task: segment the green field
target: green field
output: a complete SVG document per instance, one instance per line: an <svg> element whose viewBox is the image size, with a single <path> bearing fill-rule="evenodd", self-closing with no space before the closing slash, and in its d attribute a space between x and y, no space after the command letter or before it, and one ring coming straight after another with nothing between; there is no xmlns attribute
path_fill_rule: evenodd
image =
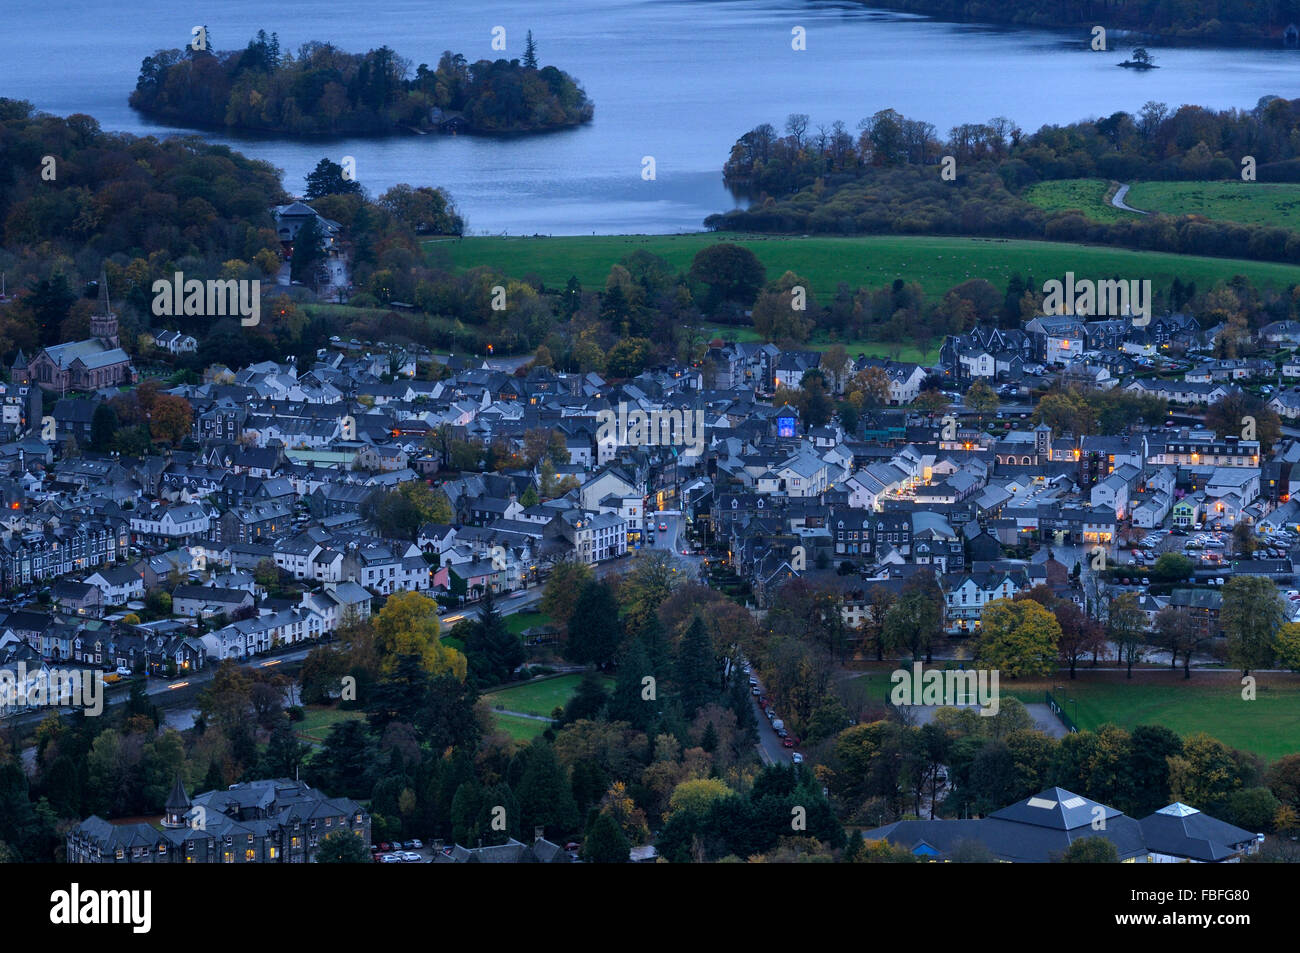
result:
<svg viewBox="0 0 1300 953"><path fill-rule="evenodd" d="M1127 204L1140 209L1174 215L1195 214L1211 219L1251 225L1267 225L1300 229L1300 184L1225 182L1146 182L1133 184L1126 198Z"/></svg>
<svg viewBox="0 0 1300 953"><path fill-rule="evenodd" d="M666 258L673 266L686 270L698 250L721 241L734 241L751 249L765 266L770 280L790 269L808 280L819 299L832 296L839 282L878 288L899 279L920 281L927 294L939 295L969 278L984 278L1002 290L1012 275L1030 273L1037 281L1072 270L1078 278L1101 279L1123 274L1149 278L1158 287L1172 283L1175 276L1204 288L1240 273L1258 285L1282 288L1300 281L1300 267L1282 264L1192 256L1063 243L944 237L784 237L701 233L670 236L594 236L543 238L482 237L425 242L432 263L463 269L485 265L503 274L522 278L535 275L551 288L561 288L572 274L586 287L601 289L612 265L639 248Z"/></svg>
<svg viewBox="0 0 1300 953"><path fill-rule="evenodd" d="M1300 679L1293 676L1270 674L1260 676L1256 701L1242 701L1239 677L1230 673L1194 671L1191 681L1183 681L1181 670L1172 674L1163 667L1136 669L1131 683L1117 672L1090 673L1081 668L1079 678L1071 682L1064 673L1053 680L1001 680L999 694L1028 703L1043 704L1045 690L1052 689L1065 712L1087 731L1109 722L1129 730L1140 724L1163 725L1184 737L1204 731L1228 746L1255 753L1267 761L1300 751ZM875 669L853 680L866 686L857 690L873 701L882 700L891 687L888 670Z"/></svg>
<svg viewBox="0 0 1300 953"><path fill-rule="evenodd" d="M544 716L549 716L555 708L562 707L575 692L583 676L576 673L530 682L484 694L492 708ZM612 679L607 680L612 684Z"/></svg>
<svg viewBox="0 0 1300 953"><path fill-rule="evenodd" d="M546 627L552 625L552 619L547 615L541 612L524 610L504 617L508 631L517 636L521 636L526 629Z"/></svg>
<svg viewBox="0 0 1300 953"><path fill-rule="evenodd" d="M331 707L309 706L305 710L305 718L294 725L296 731L302 739L318 745L323 744L331 728L341 721L364 718L364 712L354 710L346 711Z"/></svg>
<svg viewBox="0 0 1300 953"><path fill-rule="evenodd" d="M1022 197L1032 204L1051 212L1078 210L1087 218L1095 222L1110 223L1140 217L1133 213L1124 211L1111 205L1110 199L1117 187L1115 183L1100 179L1050 180L1035 184L1025 191Z"/></svg>
<svg viewBox="0 0 1300 953"><path fill-rule="evenodd" d="M1140 724L1161 724L1182 736L1204 732L1231 747L1256 753L1268 762L1287 754L1300 753L1300 683L1275 676L1259 676L1260 688L1255 701L1243 701L1239 680L1198 680L1195 672L1190 683L1120 685L1080 682L1066 685L1061 708L1074 718L1076 707L1069 699L1077 699L1077 720L1081 728L1092 730L1109 721L1129 730Z"/></svg>
<svg viewBox="0 0 1300 953"><path fill-rule="evenodd" d="M512 740L523 743L527 743L544 733L548 726L548 722L499 713L494 713L494 722L497 729L507 734Z"/></svg>

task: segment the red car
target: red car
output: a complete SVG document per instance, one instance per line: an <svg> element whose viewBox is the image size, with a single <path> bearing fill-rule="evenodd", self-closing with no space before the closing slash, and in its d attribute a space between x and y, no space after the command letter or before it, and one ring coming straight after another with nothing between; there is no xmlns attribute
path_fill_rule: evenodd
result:
<svg viewBox="0 0 1300 953"><path fill-rule="evenodd" d="M795 747L796 743L796 739L792 736L786 736L782 741L783 746L787 748L791 748Z"/></svg>
<svg viewBox="0 0 1300 953"><path fill-rule="evenodd" d="M380 852L389 852L391 849L391 845L385 842L384 842L379 845Z"/></svg>

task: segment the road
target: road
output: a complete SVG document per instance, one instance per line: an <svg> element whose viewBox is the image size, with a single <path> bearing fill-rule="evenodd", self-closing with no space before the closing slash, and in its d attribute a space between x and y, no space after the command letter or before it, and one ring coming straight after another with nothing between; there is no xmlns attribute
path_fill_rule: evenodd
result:
<svg viewBox="0 0 1300 953"><path fill-rule="evenodd" d="M1125 202L1125 198L1130 188L1129 184L1121 184L1111 200L1112 206L1118 209L1146 216L1149 212L1131 207Z"/></svg>
<svg viewBox="0 0 1300 953"><path fill-rule="evenodd" d="M693 574L698 577L703 563L703 556L695 554L687 537L687 523L684 517L677 511L657 512L647 511L646 516L646 529L655 533L656 538L653 544L642 544L642 551L657 551L671 553L679 560L692 567ZM657 528L661 525L666 526L666 530L661 531ZM687 554L683 554L683 549L691 551Z"/></svg>
<svg viewBox="0 0 1300 953"><path fill-rule="evenodd" d="M782 740L772 728L763 708L758 704L758 696L751 696L751 702L757 723L757 730L759 734L759 741L757 746L762 760L766 765L791 763L792 758L792 749L785 748L782 744Z"/></svg>

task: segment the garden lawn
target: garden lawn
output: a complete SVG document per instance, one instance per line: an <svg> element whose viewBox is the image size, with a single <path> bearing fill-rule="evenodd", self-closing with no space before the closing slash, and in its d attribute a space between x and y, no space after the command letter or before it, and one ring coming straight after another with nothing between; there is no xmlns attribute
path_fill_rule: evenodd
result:
<svg viewBox="0 0 1300 953"><path fill-rule="evenodd" d="M544 678L483 694L491 708L549 717L554 709L563 706L575 694L582 677L579 672L552 678Z"/></svg>
<svg viewBox="0 0 1300 953"><path fill-rule="evenodd" d="M512 740L523 743L527 743L540 736L549 726L548 722L495 712L493 716L495 725L497 729L507 734Z"/></svg>
<svg viewBox="0 0 1300 953"><path fill-rule="evenodd" d="M526 629L546 627L552 625L552 619L544 613L533 611L523 611L505 616L507 629L516 636L521 636Z"/></svg>
<svg viewBox="0 0 1300 953"><path fill-rule="evenodd" d="M294 723L295 730L302 739L318 745L323 744L331 729L334 725L346 720L364 718L364 712L357 710L342 710L334 707L316 706L307 706L305 716L302 721Z"/></svg>

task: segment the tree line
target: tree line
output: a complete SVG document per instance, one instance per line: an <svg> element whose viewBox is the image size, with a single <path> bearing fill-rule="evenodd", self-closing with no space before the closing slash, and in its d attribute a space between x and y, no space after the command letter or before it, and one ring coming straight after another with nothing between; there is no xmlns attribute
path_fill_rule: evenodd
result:
<svg viewBox="0 0 1300 953"><path fill-rule="evenodd" d="M707 217L704 225L714 230L859 234L965 234L1093 243L1190 254L1300 263L1300 232L1287 228L1208 221L1201 217L1154 214L1108 224L1095 222L1075 210L1047 211L1023 199L1025 188L1045 180L1099 177L1116 180L1241 180L1244 157L1252 156L1259 181L1300 181L1300 102L1267 95L1252 110L1216 110L1184 105L1175 110L1150 100L1136 114L1120 111L1101 119L1046 126L1029 135L1005 117L955 126L940 140L933 125L886 108L858 122L856 137L840 120L811 132L807 114L791 114L782 135L770 124L762 124L739 137L723 167L725 180L751 197L751 207ZM947 157L955 161L952 180L941 179L939 163Z"/></svg>

